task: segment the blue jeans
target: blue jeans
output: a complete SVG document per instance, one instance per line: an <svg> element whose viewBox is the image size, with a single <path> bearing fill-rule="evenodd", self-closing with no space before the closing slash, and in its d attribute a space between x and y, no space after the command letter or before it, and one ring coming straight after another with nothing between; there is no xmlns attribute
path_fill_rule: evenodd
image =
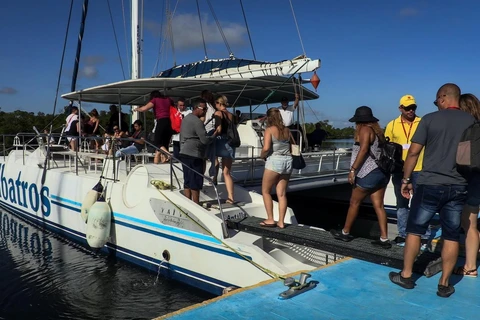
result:
<svg viewBox="0 0 480 320"><path fill-rule="evenodd" d="M127 155L138 154L139 152L137 148L133 145L128 146L128 147L117 150L115 154L115 157L120 157L122 154Z"/></svg>
<svg viewBox="0 0 480 320"><path fill-rule="evenodd" d="M410 200L405 198L401 193L401 187L403 176L403 172L401 173L392 174L392 181L396 198L397 216L397 226L399 237L406 238L406 230L409 213L410 210L409 205ZM412 172L411 176L410 176L415 193L417 177L418 179L419 172ZM431 230L427 229L426 234L422 235L422 239L429 239L431 234Z"/></svg>
<svg viewBox="0 0 480 320"><path fill-rule="evenodd" d="M172 141L173 149L173 154L174 158L179 159L180 155L180 142L178 141Z"/></svg>
<svg viewBox="0 0 480 320"><path fill-rule="evenodd" d="M440 219L442 230L442 239L459 242L460 235L462 210L467 198L467 185L417 185L413 195L410 213L408 219L406 233L418 235L424 235L429 225L430 221L437 212L440 214Z"/></svg>

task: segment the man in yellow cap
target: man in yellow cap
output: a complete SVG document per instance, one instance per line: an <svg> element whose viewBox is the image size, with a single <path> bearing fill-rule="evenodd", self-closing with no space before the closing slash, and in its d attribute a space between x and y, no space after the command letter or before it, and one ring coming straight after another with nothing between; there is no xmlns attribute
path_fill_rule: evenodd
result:
<svg viewBox="0 0 480 320"><path fill-rule="evenodd" d="M405 160L411 143L411 139L415 132L421 119L416 114L417 105L413 95L408 94L401 97L399 106L400 116L388 123L385 132L385 136L389 138L391 142L397 143L403 146L403 152L402 159ZM403 173L392 174L392 181L394 188L397 204L397 221L398 235L393 241L402 246L405 244L406 232L406 228L409 212L409 200L402 196L401 192L401 188ZM411 177L412 182L415 188L416 178L422 169L423 157L423 150L419 157ZM429 236L431 232L428 229L421 241L423 250L427 248Z"/></svg>

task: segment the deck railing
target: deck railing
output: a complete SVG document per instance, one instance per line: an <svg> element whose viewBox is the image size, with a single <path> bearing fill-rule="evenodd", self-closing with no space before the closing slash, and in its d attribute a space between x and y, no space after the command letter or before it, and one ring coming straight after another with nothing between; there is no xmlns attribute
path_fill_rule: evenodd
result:
<svg viewBox="0 0 480 320"><path fill-rule="evenodd" d="M26 164L26 151L35 149L39 147L44 148L44 152L46 159L50 160L55 153L49 150L54 147L47 143L53 137L63 137L59 134L42 134L20 133L16 135L2 134L2 151L5 162L10 150L22 150L23 164ZM183 166L189 169L209 182L213 187L218 205L222 222L222 231L225 238L229 237L226 225L223 211L219 195L218 190L212 179L193 169L188 166L179 159L175 158L173 154L167 153L145 140L145 146L149 146L156 151L160 152L169 157L170 177L170 191L174 190L174 179L181 190L182 187L176 173L175 168L183 173ZM105 140L104 138L96 137L82 137L79 141L80 150L70 151L67 145L54 145L55 147L63 148L66 155L68 151L68 156L73 156L75 160L73 164L75 170L75 174L79 175L79 170L83 169L87 174L87 167L83 162L89 154L95 154L89 149L89 145L85 141L90 142L97 139ZM119 159L114 155L116 150L112 150L111 157L114 169L112 182L119 182L116 163L114 162ZM128 162L127 169L127 175L130 169L130 158L128 155L126 158ZM50 161L46 161L47 165L42 169L50 170ZM114 139L120 141L132 141L128 139ZM138 154L134 154L131 156L142 156L142 153ZM71 136L63 135L64 139ZM71 138L79 138L77 135ZM10 144L8 140L12 140Z"/></svg>

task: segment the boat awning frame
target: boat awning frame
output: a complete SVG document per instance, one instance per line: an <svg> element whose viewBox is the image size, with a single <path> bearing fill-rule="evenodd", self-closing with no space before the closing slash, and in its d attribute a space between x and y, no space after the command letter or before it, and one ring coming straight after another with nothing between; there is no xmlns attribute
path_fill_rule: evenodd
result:
<svg viewBox="0 0 480 320"><path fill-rule="evenodd" d="M235 79L213 78L206 79L198 78L150 78L127 80L89 88L65 94L61 96L68 100L109 104L136 105L143 105L148 102L151 91L157 90L174 99L181 97L188 99L198 98L203 90L209 90L214 93L223 94L227 97L232 106L235 102L235 107L262 104L279 103L283 97L287 97L292 102L295 98L295 93L300 90L299 79L276 76L265 76L255 78ZM312 100L320 97L314 92L302 86L300 92L302 100Z"/></svg>

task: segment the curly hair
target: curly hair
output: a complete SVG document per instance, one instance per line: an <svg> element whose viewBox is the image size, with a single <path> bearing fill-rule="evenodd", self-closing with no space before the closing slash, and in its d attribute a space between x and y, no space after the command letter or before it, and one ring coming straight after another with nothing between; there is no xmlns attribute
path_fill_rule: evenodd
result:
<svg viewBox="0 0 480 320"><path fill-rule="evenodd" d="M380 126L378 122L357 122L355 131L354 135L354 139L357 143L359 140L359 133L362 127L363 127L367 126L372 128L376 136L379 138L379 142L382 143L386 141L384 134L384 132Z"/></svg>
<svg viewBox="0 0 480 320"><path fill-rule="evenodd" d="M460 109L472 115L477 121L480 120L480 101L475 95L468 93L460 95L460 104L459 102Z"/></svg>
<svg viewBox="0 0 480 320"><path fill-rule="evenodd" d="M201 93L200 97L205 100L205 101L213 106L214 106L214 96L212 92L208 90L203 90Z"/></svg>
<svg viewBox="0 0 480 320"><path fill-rule="evenodd" d="M278 128L279 132L279 138L282 139L287 139L289 138L286 132L285 128L286 128L284 124L283 119L278 108L271 108L267 110L267 124L268 128L273 126Z"/></svg>

